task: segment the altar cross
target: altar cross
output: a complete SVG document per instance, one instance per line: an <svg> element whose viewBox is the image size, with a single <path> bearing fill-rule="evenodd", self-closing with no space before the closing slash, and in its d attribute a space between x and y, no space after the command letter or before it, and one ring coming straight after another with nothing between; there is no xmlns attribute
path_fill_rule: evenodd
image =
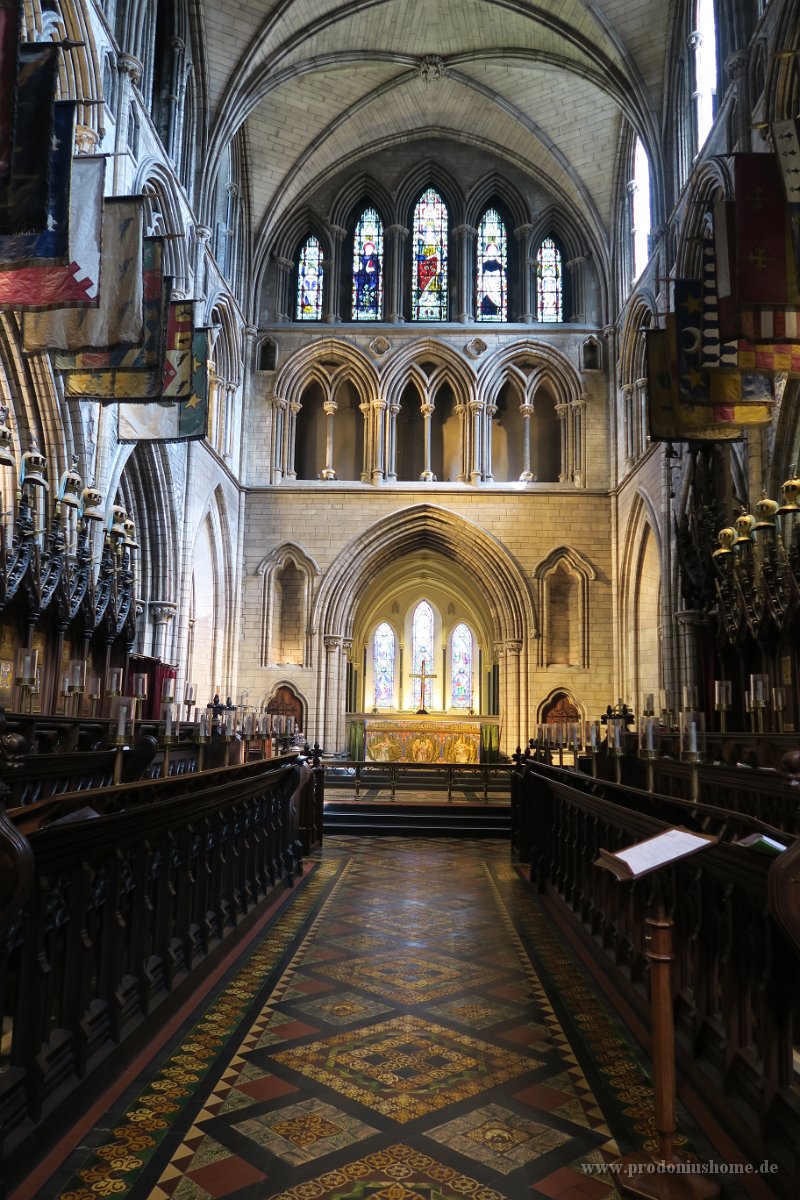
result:
<svg viewBox="0 0 800 1200"><path fill-rule="evenodd" d="M426 681L434 679L438 677L437 675L426 671L426 660L423 659L421 663L421 671L418 673L412 673L410 677L413 679L421 679L420 700L420 706L417 711L417 715L426 715L428 711L425 706L425 687Z"/></svg>

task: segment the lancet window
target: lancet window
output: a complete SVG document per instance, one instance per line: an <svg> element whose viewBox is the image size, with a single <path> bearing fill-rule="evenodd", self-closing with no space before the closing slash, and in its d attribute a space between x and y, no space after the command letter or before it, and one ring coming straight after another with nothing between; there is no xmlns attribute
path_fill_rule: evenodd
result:
<svg viewBox="0 0 800 1200"><path fill-rule="evenodd" d="M310 236L300 250L298 262L296 306L296 319L301 320L320 320L322 316L323 288L323 264L321 247L317 237Z"/></svg>
<svg viewBox="0 0 800 1200"><path fill-rule="evenodd" d="M433 610L429 602L422 600L416 607L412 621L412 650L413 676L420 676L424 664L426 673L434 674L434 636L435 630ZM429 709L432 705L432 683L430 679L425 679L424 706L420 702L422 678L412 678L412 695L414 708L424 707Z"/></svg>
<svg viewBox="0 0 800 1200"><path fill-rule="evenodd" d="M373 643L374 708L390 707L393 703L394 697L395 648L396 642L394 631L387 622L382 622L375 631Z"/></svg>
<svg viewBox="0 0 800 1200"><path fill-rule="evenodd" d="M541 322L563 322L563 265L561 252L552 237L548 237L543 240L538 249L536 257L537 307L537 320Z"/></svg>
<svg viewBox="0 0 800 1200"><path fill-rule="evenodd" d="M354 236L352 274L352 320L381 320L383 313L383 226L377 211L372 207L368 207L362 213L355 227Z"/></svg>
<svg viewBox="0 0 800 1200"><path fill-rule="evenodd" d="M507 236L505 225L496 209L490 208L485 212L478 229L477 258L477 294L476 315L480 321L506 321L508 317L507 292L508 268Z"/></svg>
<svg viewBox="0 0 800 1200"><path fill-rule="evenodd" d="M468 709L473 706L473 634L465 623L461 622L454 629L451 638L451 652L450 656L451 674L451 707Z"/></svg>
<svg viewBox="0 0 800 1200"><path fill-rule="evenodd" d="M413 235L412 318L421 321L442 321L448 318L447 291L448 283L448 212L442 198L435 189L429 188L421 196L414 210Z"/></svg>

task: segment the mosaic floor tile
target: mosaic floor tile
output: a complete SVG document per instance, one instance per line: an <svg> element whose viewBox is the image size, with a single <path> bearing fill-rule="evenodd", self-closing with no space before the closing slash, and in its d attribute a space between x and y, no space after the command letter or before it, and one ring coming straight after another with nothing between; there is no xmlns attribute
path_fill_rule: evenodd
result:
<svg viewBox="0 0 800 1200"><path fill-rule="evenodd" d="M408 1145L397 1144L336 1168L312 1180L268 1196L264 1200L367 1200L439 1200L508 1200L512 1199Z"/></svg>
<svg viewBox="0 0 800 1200"><path fill-rule="evenodd" d="M347 1026L359 1021L364 1021L393 1011L391 1007L374 1000L363 997L354 992L343 991L310 1002L297 1005L298 1009L308 1015L336 1026Z"/></svg>
<svg viewBox="0 0 800 1200"><path fill-rule="evenodd" d="M428 1010L431 1014L453 1021L473 1029L483 1029L520 1016L522 1011L521 1007L488 999L478 994L468 996L430 1006Z"/></svg>
<svg viewBox="0 0 800 1200"><path fill-rule="evenodd" d="M373 1135L377 1131L372 1127L320 1100L313 1098L289 1106L252 1116L233 1126L235 1130L288 1164L296 1166L313 1161L325 1155L351 1146Z"/></svg>
<svg viewBox="0 0 800 1200"><path fill-rule="evenodd" d="M320 970L326 975L344 982L354 982L360 987L401 1004L417 1004L439 999L465 989L494 981L501 974L497 969L452 959L424 951L398 949L388 954L357 957L338 963L321 965Z"/></svg>
<svg viewBox="0 0 800 1200"><path fill-rule="evenodd" d="M426 1136L505 1175L546 1154L572 1140L571 1135L516 1114L500 1105L491 1104L428 1131Z"/></svg>
<svg viewBox="0 0 800 1200"><path fill-rule="evenodd" d="M402 1124L478 1093L535 1068L537 1061L408 1015L359 1031L355 1031L273 1054L276 1063L289 1067Z"/></svg>

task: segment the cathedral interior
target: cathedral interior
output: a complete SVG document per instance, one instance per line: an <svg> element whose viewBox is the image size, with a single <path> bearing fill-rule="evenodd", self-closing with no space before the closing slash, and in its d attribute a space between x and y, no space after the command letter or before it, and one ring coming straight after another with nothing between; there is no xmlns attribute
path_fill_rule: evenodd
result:
<svg viewBox="0 0 800 1200"><path fill-rule="evenodd" d="M75 0L0 0L0 697L6 734L51 751L72 750L46 731L93 721L123 747L126 717L154 721L169 775L173 701L201 749L220 731L279 751L315 746L314 762L522 764L591 761L593 780L675 797L662 821L726 838L748 810L761 832L795 845L800 727L800 0ZM239 1057L169 1162L140 1182L130 1161L158 1153L123 1138L76 1181L63 1171L57 1187L30 1173L32 1130L59 1131L56 1099L70 1072L84 1079L100 1040L97 998L72 1002L91 957L72 959L69 989L54 986L61 951L25 967L17 885L4 890L0 1126L12 1164L8 1196L259 1197L615 1197L614 1178L580 1178L576 1161L609 1162L635 1126L644 1074L625 1048L626 1078L560 1053L581 1023L618 1038L615 1014L593 1008L548 939L533 899L515 929L508 862L464 849L464 898L487 872L497 906L491 919L456 899L395 841L368 840L375 874L350 863L335 837L328 865L287 867L306 888L296 902L326 924L300 950L328 980L281 981L287 1012L262 1011L258 1047L307 1039L279 1052L307 1140L284 1154L289 1133L255 1114L215 1141L216 1118L285 1095ZM800 933L768 923L800 907L791 879L734 873L718 846L720 880L693 890L677 930L698 957L682 959L678 1029L700 1064L679 1127L687 1145L704 1154L715 1090L726 1093L719 1154L775 1157L778 1179L738 1180L724 1195L793 1195L800 1175ZM542 784L537 817L516 817L515 854L616 959L632 1007L644 994L646 944L625 904L588 882L562 848L613 842L612 820ZM393 1070L402 1041L443 1054L457 1108L445 1125L439 1086L420 1076L417 1109L386 1094L357 1109L374 1086L354 1074L345 1088L313 1034L333 1020L341 1053L350 1027L320 1000L348 943L336 996L378 1031ZM457 1012L427 950L411 939L391 969L379 949L393 918L385 899L395 887L409 913L427 876L441 940L451 940L476 993ZM494 1020L509 1023L484 1071L515 1103L477 1108L455 1061ZM695 803L733 811L739 785L697 784L700 757L753 773L753 805L724 824ZM34 924L49 949L71 905L104 906L86 872L86 891L44 894ZM424 1146L355 1151L376 1126L427 1120ZM24 1046L6 998L47 995ZM113 876L118 917L128 890L158 876L154 861ZM324 1126L328 1150L361 1163L326 1177L310 1146ZM58 1058L53 1031L81 1027L80 1067ZM124 984L108 1038L118 1044L136 1006ZM545 982L524 1027L519 972ZM492 920L505 929L493 959L473 960ZM174 835L168 911L182 921L178 861ZM147 976L169 992L184 968L173 937L169 972ZM584 1004L567 1014L546 998L547 979ZM450 842L430 869L462 873ZM509 1145L480 1142L478 1112ZM29 770L9 741L3 774ZM429 1031L463 1018L459 1043ZM383 963L381 1003L363 998ZM342 898L343 925L325 915L332 894ZM555 1117L531 1133L533 1103ZM229 883L252 900L269 886ZM627 832L655 834L638 811ZM78 858L77 824L61 833ZM568 1152L571 1120L586 1143ZM528 1078L532 1053L549 1066ZM157 958L155 932L139 956Z"/></svg>

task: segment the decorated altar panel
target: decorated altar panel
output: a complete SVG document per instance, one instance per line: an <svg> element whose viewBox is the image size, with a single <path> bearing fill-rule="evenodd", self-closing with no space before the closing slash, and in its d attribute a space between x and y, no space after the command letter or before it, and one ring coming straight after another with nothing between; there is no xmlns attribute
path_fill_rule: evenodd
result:
<svg viewBox="0 0 800 1200"><path fill-rule="evenodd" d="M369 761L400 762L437 762L459 764L479 763L480 759L481 735L481 720L449 720L445 717L429 717L409 716L405 718L366 718L364 734L364 758Z"/></svg>

